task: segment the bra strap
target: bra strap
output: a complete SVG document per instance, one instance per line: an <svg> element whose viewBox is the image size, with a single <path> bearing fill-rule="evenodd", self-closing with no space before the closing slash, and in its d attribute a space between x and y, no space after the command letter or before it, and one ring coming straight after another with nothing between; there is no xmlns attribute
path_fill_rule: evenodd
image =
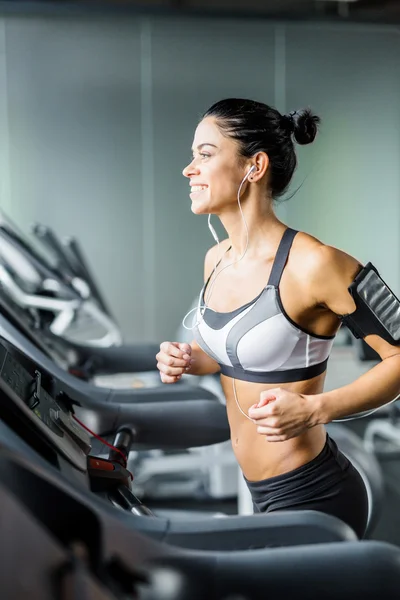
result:
<svg viewBox="0 0 400 600"><path fill-rule="evenodd" d="M276 254L269 279L268 284L278 288L280 282L283 271L287 261L288 257L294 238L299 231L287 228L283 235Z"/></svg>

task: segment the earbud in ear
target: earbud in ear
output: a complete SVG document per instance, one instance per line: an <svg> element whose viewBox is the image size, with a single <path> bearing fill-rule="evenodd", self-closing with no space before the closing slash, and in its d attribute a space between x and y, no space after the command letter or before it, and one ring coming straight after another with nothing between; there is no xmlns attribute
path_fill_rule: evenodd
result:
<svg viewBox="0 0 400 600"><path fill-rule="evenodd" d="M247 174L247 178L249 178L249 177L253 171L256 171L256 167L254 164L249 170Z"/></svg>

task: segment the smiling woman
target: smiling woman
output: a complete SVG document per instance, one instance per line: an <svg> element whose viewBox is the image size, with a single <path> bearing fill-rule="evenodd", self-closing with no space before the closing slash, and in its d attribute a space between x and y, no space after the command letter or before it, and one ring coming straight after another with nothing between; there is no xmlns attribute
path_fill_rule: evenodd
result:
<svg viewBox="0 0 400 600"><path fill-rule="evenodd" d="M196 375L219 372L226 400L233 449L253 498L255 511L311 509L333 514L351 525L361 538L365 530L368 512L366 490L357 471L327 435L324 424L338 418L380 406L400 393L399 350L378 335L367 335L366 340L381 356L382 362L349 386L325 393L323 389L328 359L334 338L341 324L341 316L354 312L355 305L348 288L362 267L356 259L304 233L292 230L279 220L274 211L274 200L286 192L297 164L295 143L310 144L316 136L320 119L307 109L282 115L274 108L252 100L228 99L214 104L205 114L196 129L192 148L193 160L182 172L190 181L192 212L218 216L227 233L227 238L219 243L206 254L204 282L192 328L195 339L190 345L177 342L163 342L156 358L163 383L175 383L186 372Z"/></svg>
<svg viewBox="0 0 400 600"><path fill-rule="evenodd" d="M229 142L215 126L213 118L206 118L200 124L196 132L193 149L193 161L182 173L190 179L192 210L195 214L215 214L235 197L240 182L239 161L235 146ZM197 164L198 168L194 168Z"/></svg>
<svg viewBox="0 0 400 600"><path fill-rule="evenodd" d="M283 117L276 109L254 102L251 110L246 110L240 115L242 101L238 100L235 109L238 114L232 114L232 101L222 101L212 106L205 114L196 130L193 148L193 161L182 173L190 178L191 188L201 185L204 189L210 186L204 179L211 176L215 195L220 205L224 197L235 198L240 180L240 168L259 151L268 154L262 158L267 159L269 165L268 180L268 192L275 199L284 194L290 182L297 163L296 155L290 133L294 132L297 143L304 144L312 142L315 137L320 119L309 111L295 112ZM223 195L214 178L218 178L220 183L228 183L235 189L224 189ZM202 178L201 183L197 178L197 174L193 167L198 161L202 165L199 172ZM196 212L201 209L196 206L191 208ZM217 118L219 126L215 127ZM262 113L258 109L263 106ZM267 185L267 177L263 183ZM213 159L209 168L210 159ZM294 125L296 121L296 132Z"/></svg>

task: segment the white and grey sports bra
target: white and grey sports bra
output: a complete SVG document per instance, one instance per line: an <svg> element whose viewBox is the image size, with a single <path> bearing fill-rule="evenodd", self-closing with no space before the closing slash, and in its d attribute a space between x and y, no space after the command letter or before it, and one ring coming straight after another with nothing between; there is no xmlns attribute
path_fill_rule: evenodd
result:
<svg viewBox="0 0 400 600"><path fill-rule="evenodd" d="M291 320L284 310L279 293L279 285L292 243L297 231L287 228L282 238L273 265L268 283L259 295L250 302L231 312L216 312L205 305L204 292L215 270L202 288L197 314L197 323L193 330L195 339L201 348L220 365L222 374L237 379L262 383L281 383L299 381L310 379L324 372L335 336L318 336L304 330Z"/></svg>

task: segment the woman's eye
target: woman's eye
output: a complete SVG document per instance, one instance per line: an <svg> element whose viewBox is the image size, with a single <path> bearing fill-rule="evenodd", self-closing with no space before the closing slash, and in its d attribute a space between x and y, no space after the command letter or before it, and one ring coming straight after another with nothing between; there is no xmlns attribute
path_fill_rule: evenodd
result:
<svg viewBox="0 0 400 600"><path fill-rule="evenodd" d="M200 157L202 159L210 158L211 155L208 153L202 153L204 152L200 153L197 156L195 155L192 156L191 161L197 160L196 159L196 157Z"/></svg>

